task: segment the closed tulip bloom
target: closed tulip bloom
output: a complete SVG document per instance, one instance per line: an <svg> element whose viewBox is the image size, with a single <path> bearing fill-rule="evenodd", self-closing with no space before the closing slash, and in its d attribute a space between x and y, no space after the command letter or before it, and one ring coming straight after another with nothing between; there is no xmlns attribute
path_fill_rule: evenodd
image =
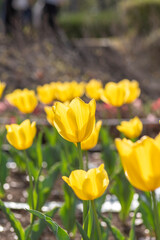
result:
<svg viewBox="0 0 160 240"><path fill-rule="evenodd" d="M138 189L144 191L152 191L159 187L160 187L160 135L158 135L155 139L145 136L138 141L134 143L131 141L126 139L120 140L122 139L116 139L115 143L121 159L124 170L126 174L126 176L132 185Z"/></svg>
<svg viewBox="0 0 160 240"><path fill-rule="evenodd" d="M30 123L30 120L28 119L24 121L19 125L17 124L6 125L7 133L6 137L7 137L8 142L14 147L19 150L23 150L28 149L32 145L34 137L35 137L36 131L36 123L34 122Z"/></svg>
<svg viewBox="0 0 160 240"><path fill-rule="evenodd" d="M0 82L0 98L1 98L4 90L6 86L7 85L3 82Z"/></svg>
<svg viewBox="0 0 160 240"><path fill-rule="evenodd" d="M24 90L17 89L12 93L7 95L6 98L9 102L9 103L18 108L21 112L25 114L30 113L32 113L36 107L38 103L35 93L33 90L23 89Z"/></svg>
<svg viewBox="0 0 160 240"><path fill-rule="evenodd" d="M92 99L93 97L95 100L99 100L101 95L101 91L99 91L103 88L102 86L102 82L99 80L93 79L89 81L87 85L86 83L86 93L87 97Z"/></svg>
<svg viewBox="0 0 160 240"><path fill-rule="evenodd" d="M58 102L57 101L53 107L54 115L55 113L54 120L54 125L57 130L62 137L67 140L74 143L78 143L83 141L87 139L89 137L93 130L95 123L95 117L96 103L94 99L89 102L88 104L84 102L79 98L74 98L68 105Z"/></svg>
<svg viewBox="0 0 160 240"><path fill-rule="evenodd" d="M52 109L52 107L47 106L43 109L45 110L47 116L46 116L49 123L53 126L54 126L54 113Z"/></svg>
<svg viewBox="0 0 160 240"><path fill-rule="evenodd" d="M70 87L72 90L71 99L69 100L71 100L77 97L82 97L84 95L85 87L85 83L83 82L77 83L79 82L73 81L70 83Z"/></svg>
<svg viewBox="0 0 160 240"><path fill-rule="evenodd" d="M104 164L102 164L97 168L91 169L86 172L87 171L82 170L78 170L72 171L72 172L69 177L70 178L63 176L62 178L73 190L79 199L84 200L93 200L99 198L105 191L108 186L109 182L108 176L106 171L104 169Z"/></svg>
<svg viewBox="0 0 160 240"><path fill-rule="evenodd" d="M126 101L129 95L129 90L124 87L118 83L110 82L105 85L105 89L102 91L101 92L101 98L103 102L104 100L104 102L116 107L119 107L126 103Z"/></svg>
<svg viewBox="0 0 160 240"><path fill-rule="evenodd" d="M57 84L56 97L57 100L63 102L70 101L72 98L72 88L70 86L69 82L65 82L65 83L58 82Z"/></svg>
<svg viewBox="0 0 160 240"><path fill-rule="evenodd" d="M136 117L134 118L129 121L122 121L120 125L116 127L118 128L117 129L121 132L128 138L133 139L139 137L141 134L143 129L143 125L141 121L138 117Z"/></svg>
<svg viewBox="0 0 160 240"><path fill-rule="evenodd" d="M39 86L37 87L37 91L38 97L40 101L41 102L45 104L50 104L55 98L55 92L52 86L52 84L46 84L42 86Z"/></svg>
<svg viewBox="0 0 160 240"><path fill-rule="evenodd" d="M81 143L81 149L83 150L87 150L91 149L96 146L98 141L99 133L102 123L102 121L98 121L95 126L95 128L94 128L92 133L91 134L86 140Z"/></svg>
<svg viewBox="0 0 160 240"><path fill-rule="evenodd" d="M135 80L130 81L127 79L125 79L119 82L124 88L125 88L129 90L129 94L127 99L126 102L127 103L131 103L136 100L139 96L141 92L139 85L139 83Z"/></svg>

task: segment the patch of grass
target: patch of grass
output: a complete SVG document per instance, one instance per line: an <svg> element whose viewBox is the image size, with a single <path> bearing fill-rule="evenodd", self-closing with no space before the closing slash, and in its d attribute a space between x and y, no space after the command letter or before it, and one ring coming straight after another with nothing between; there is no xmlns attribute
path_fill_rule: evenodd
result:
<svg viewBox="0 0 160 240"><path fill-rule="evenodd" d="M110 36L114 34L114 30L113 32L114 27L118 24L119 20L119 15L116 10L111 10L95 13L82 12L74 13L62 13L59 17L59 22L60 26L64 29L69 37L78 37L76 38L83 37L91 37Z"/></svg>

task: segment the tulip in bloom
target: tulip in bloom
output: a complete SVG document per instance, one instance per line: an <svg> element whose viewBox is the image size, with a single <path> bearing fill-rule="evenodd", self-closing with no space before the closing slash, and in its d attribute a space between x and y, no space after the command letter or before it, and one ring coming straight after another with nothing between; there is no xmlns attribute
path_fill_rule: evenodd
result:
<svg viewBox="0 0 160 240"><path fill-rule="evenodd" d="M7 85L3 82L0 82L0 98L1 98L4 90L6 86Z"/></svg>
<svg viewBox="0 0 160 240"><path fill-rule="evenodd" d="M62 137L67 140L74 143L78 143L83 141L87 139L89 137L93 130L95 125L95 117L96 103L94 99L89 102L88 104L84 102L79 98L74 98L68 105L58 102L57 101L53 107L54 115L54 125L57 130Z"/></svg>
<svg viewBox="0 0 160 240"><path fill-rule="evenodd" d="M127 100L129 95L129 89L126 88L122 85L118 83L110 82L106 84L104 90L101 91L101 98L104 102L116 107L119 107L126 103Z"/></svg>
<svg viewBox="0 0 160 240"><path fill-rule="evenodd" d="M70 101L74 99L76 97L80 97L84 94L84 90L85 84L83 82L79 83L75 82L77 81L73 81L71 82L67 82L63 83L61 82L57 82L56 97L56 99L62 102Z"/></svg>
<svg viewBox="0 0 160 240"><path fill-rule="evenodd" d="M45 104L50 104L55 98L55 92L53 86L52 88L52 84L46 84L42 86L39 86L37 87L37 91L38 97L41 102Z"/></svg>
<svg viewBox="0 0 160 240"><path fill-rule="evenodd" d="M46 106L44 109L46 113L48 122L53 126L54 126L54 113L52 109L52 107Z"/></svg>
<svg viewBox="0 0 160 240"><path fill-rule="evenodd" d="M78 170L72 171L72 172L69 177L70 178L63 176L62 178L73 190L77 196L79 198L82 200L93 200L100 197L105 191L108 186L109 182L108 176L106 171L104 169L104 164L102 164L97 168L91 169L86 172L87 171L82 170Z"/></svg>
<svg viewBox="0 0 160 240"><path fill-rule="evenodd" d="M129 121L122 121L120 125L116 127L118 128L117 129L121 132L128 138L133 139L139 137L143 129L143 125L141 121L138 117L136 117L134 118Z"/></svg>
<svg viewBox="0 0 160 240"><path fill-rule="evenodd" d="M145 191L152 191L159 187L160 187L160 134L154 139L153 139L147 136L145 136L138 141L134 143L131 141L126 139L120 140L122 139L116 139L115 143L121 159L124 170L128 179L133 186L140 190Z"/></svg>
<svg viewBox="0 0 160 240"><path fill-rule="evenodd" d="M28 119L24 121L19 125L17 124L6 125L7 133L6 137L7 137L8 142L14 147L19 150L23 150L27 149L32 145L34 137L35 137L36 133L36 123L34 122L30 123L30 120Z"/></svg>
<svg viewBox="0 0 160 240"><path fill-rule="evenodd" d="M94 79L90 80L86 86L86 95L89 96L87 97L92 99L93 97L95 100L99 100L100 99L101 91L102 87L103 89L102 84L103 83L99 80Z"/></svg>
<svg viewBox="0 0 160 240"><path fill-rule="evenodd" d="M23 89L24 90L17 89L12 93L7 95L6 98L7 99L9 103L18 108L21 112L25 114L30 113L32 113L36 107L38 102L34 91L33 90Z"/></svg>
<svg viewBox="0 0 160 240"><path fill-rule="evenodd" d="M99 133L102 123L102 121L98 121L96 124L94 129L90 136L85 140L86 141L81 142L81 149L84 150L88 150L96 146L96 145L98 141Z"/></svg>
<svg viewBox="0 0 160 240"><path fill-rule="evenodd" d="M139 96L141 92L140 88L139 87L139 83L135 80L130 81L127 79L123 79L125 80L122 80L118 83L121 85L125 88L127 89L125 90L129 90L129 94L127 99L126 102L127 103L131 103L136 100Z"/></svg>

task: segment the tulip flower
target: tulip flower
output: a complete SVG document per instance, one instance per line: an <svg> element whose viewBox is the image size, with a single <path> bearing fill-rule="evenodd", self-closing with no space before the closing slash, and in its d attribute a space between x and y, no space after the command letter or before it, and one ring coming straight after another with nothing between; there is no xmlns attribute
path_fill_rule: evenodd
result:
<svg viewBox="0 0 160 240"><path fill-rule="evenodd" d="M3 82L0 82L0 98L1 98L4 90L6 86L7 85Z"/></svg>
<svg viewBox="0 0 160 240"><path fill-rule="evenodd" d="M54 125L57 130L62 137L67 140L74 143L79 143L85 140L89 137L92 132L95 125L95 117L96 103L94 99L89 102L88 104L84 102L79 98L74 98L68 105L58 102L57 101L53 107L52 106L54 113Z"/></svg>
<svg viewBox="0 0 160 240"><path fill-rule="evenodd" d="M24 121L19 125L17 124L6 125L7 133L6 137L7 137L8 142L14 147L19 150L23 150L27 149L32 145L34 137L35 137L36 131L36 123L34 122L30 123L30 120L28 119Z"/></svg>
<svg viewBox="0 0 160 240"><path fill-rule="evenodd" d="M25 114L30 113L32 113L36 107L38 102L36 96L35 97L35 92L33 90L23 89L24 90L17 89L12 93L7 95L6 98L7 99L9 103L18 108L21 112Z"/></svg>
<svg viewBox="0 0 160 240"><path fill-rule="evenodd" d="M45 104L50 104L55 98L55 92L53 86L52 88L52 84L46 84L42 86L39 86L37 87L37 91L38 97L41 102Z"/></svg>
<svg viewBox="0 0 160 240"><path fill-rule="evenodd" d="M129 89L126 88L122 85L118 83L110 82L106 84L104 90L101 90L101 98L104 102L116 107L119 107L126 103L127 100L129 95Z"/></svg>
<svg viewBox="0 0 160 240"><path fill-rule="evenodd" d="M128 179L133 186L140 190L145 191L152 191L159 187L160 187L160 135L158 135L155 139L145 136L138 141L134 143L131 141L126 139L120 140L122 139L116 139L115 143L121 159L124 170Z"/></svg>
<svg viewBox="0 0 160 240"><path fill-rule="evenodd" d="M129 90L129 94L127 100L126 98L126 103L131 103L136 100L139 96L141 92L140 88L139 87L139 83L135 80L130 81L127 79L123 79L125 80L122 80L118 83L123 87L127 89L125 90Z"/></svg>
<svg viewBox="0 0 160 240"><path fill-rule="evenodd" d="M63 176L62 178L73 190L77 196L79 198L82 200L93 200L100 197L105 191L108 186L109 182L108 176L106 171L104 169L104 164L102 164L97 168L91 169L86 172L87 171L82 170L78 170L72 171L72 172L69 177L70 178Z"/></svg>
<svg viewBox="0 0 160 240"><path fill-rule="evenodd" d="M92 99L93 97L95 100L99 100L100 99L101 91L99 91L103 88L102 86L102 82L99 80L94 79L90 80L86 86L86 93L87 97Z"/></svg>
<svg viewBox="0 0 160 240"><path fill-rule="evenodd" d="M57 100L61 101L62 102L70 101L74 99L76 97L81 97L84 93L84 85L83 81L82 83L78 83L75 81L71 81L73 82L64 82L66 83L57 82L56 96Z"/></svg>
<svg viewBox="0 0 160 240"><path fill-rule="evenodd" d="M94 128L92 133L91 134L85 141L81 142L81 149L84 150L88 150L96 146L96 145L98 141L99 133L102 123L102 121L98 121L95 126L95 128Z"/></svg>
<svg viewBox="0 0 160 240"><path fill-rule="evenodd" d="M124 134L127 138L134 139L140 136L141 133L143 128L143 125L141 121L138 117L136 117L134 118L129 121L122 121L120 125L118 126L117 127L118 130Z"/></svg>
<svg viewBox="0 0 160 240"><path fill-rule="evenodd" d="M44 109L46 113L48 122L53 126L54 126L54 113L52 109L52 107L46 106Z"/></svg>

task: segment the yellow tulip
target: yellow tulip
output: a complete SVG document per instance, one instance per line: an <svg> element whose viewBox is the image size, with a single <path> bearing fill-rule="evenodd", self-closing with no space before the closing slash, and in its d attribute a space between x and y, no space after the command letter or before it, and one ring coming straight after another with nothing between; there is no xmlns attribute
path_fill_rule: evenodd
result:
<svg viewBox="0 0 160 240"><path fill-rule="evenodd" d="M37 91L38 97L41 102L45 104L50 104L55 98L55 92L52 84L46 84L42 86L38 86L37 89Z"/></svg>
<svg viewBox="0 0 160 240"><path fill-rule="evenodd" d="M141 121L138 117L136 117L134 118L129 121L122 121L120 125L116 127L118 128L117 129L121 132L128 138L133 139L139 137L143 129L143 125Z"/></svg>
<svg viewBox="0 0 160 240"><path fill-rule="evenodd" d="M0 98L1 98L4 90L6 86L7 85L3 82L0 82Z"/></svg>
<svg viewBox="0 0 160 240"><path fill-rule="evenodd" d="M159 187L160 187L160 135L158 135L155 139L145 136L138 141L134 143L131 141L126 139L120 140L122 139L116 139L115 143L119 153L122 163L126 176L132 185L138 189L142 190L143 191L152 191Z"/></svg>
<svg viewBox="0 0 160 240"><path fill-rule="evenodd" d="M44 109L46 113L48 122L53 126L54 126L54 113L52 109L52 107L46 106Z"/></svg>
<svg viewBox="0 0 160 240"><path fill-rule="evenodd" d="M70 87L70 84L67 82L63 83L59 82L58 84L57 82L56 98L58 100L62 102L70 101L71 97L72 99L71 95L72 91Z"/></svg>
<svg viewBox="0 0 160 240"><path fill-rule="evenodd" d="M124 87L120 84L118 83L110 82L105 85L105 89L101 91L101 98L104 102L109 104L113 106L119 107L126 103L127 100L129 95L129 90Z"/></svg>
<svg viewBox="0 0 160 240"><path fill-rule="evenodd" d="M75 82L77 81L74 81L70 82L64 82L66 83L59 82L57 83L56 96L57 100L61 101L62 102L70 101L72 100L76 97L80 97L84 94L84 90L85 84L83 82L79 83Z"/></svg>
<svg viewBox="0 0 160 240"><path fill-rule="evenodd" d="M139 96L141 92L140 88L139 87L139 83L135 80L130 81L127 79L125 79L119 82L119 84L123 86L125 88L129 90L129 94L127 99L126 102L127 103L131 103L136 100Z"/></svg>
<svg viewBox="0 0 160 240"><path fill-rule="evenodd" d="M89 81L87 85L86 83L86 93L87 97L92 99L93 97L95 100L99 100L101 95L101 91L99 91L103 88L102 86L102 82L99 80L93 79Z"/></svg>
<svg viewBox="0 0 160 240"><path fill-rule="evenodd" d="M82 97L84 93L85 89L85 83L83 82L77 83L79 82L73 81L70 83L70 87L72 90L71 89L72 92L71 97L70 101L71 100L77 97Z"/></svg>
<svg viewBox="0 0 160 240"><path fill-rule="evenodd" d="M57 101L53 107L54 115L55 113L54 120L54 125L57 130L62 137L67 140L74 143L78 143L83 141L87 139L89 137L93 130L95 123L95 117L96 103L94 99L92 100L87 104L84 102L79 98L74 98L68 105L58 102Z"/></svg>
<svg viewBox="0 0 160 240"><path fill-rule="evenodd" d="M98 141L99 133L102 123L102 121L98 121L95 126L95 128L94 128L92 133L91 134L85 141L81 142L81 149L84 150L88 150L96 146L96 145Z"/></svg>
<svg viewBox="0 0 160 240"><path fill-rule="evenodd" d="M25 114L28 113L32 113L36 107L38 102L34 91L32 90L24 89L22 90L18 89L16 90L10 94L7 95L6 98L7 99L9 103L18 108L21 112Z"/></svg>
<svg viewBox="0 0 160 240"><path fill-rule="evenodd" d="M97 168L91 169L86 172L87 171L82 170L78 170L72 171L69 177L70 178L63 176L62 178L73 190L77 196L79 198L82 200L93 200L100 197L105 191L109 183L109 181L107 173L104 169L104 164L102 164Z"/></svg>
<svg viewBox="0 0 160 240"><path fill-rule="evenodd" d="M7 133L6 137L9 143L14 147L19 150L23 150L27 149L32 145L34 137L35 137L36 131L36 123L34 122L30 123L30 120L28 119L24 121L19 125L17 124L6 125Z"/></svg>

